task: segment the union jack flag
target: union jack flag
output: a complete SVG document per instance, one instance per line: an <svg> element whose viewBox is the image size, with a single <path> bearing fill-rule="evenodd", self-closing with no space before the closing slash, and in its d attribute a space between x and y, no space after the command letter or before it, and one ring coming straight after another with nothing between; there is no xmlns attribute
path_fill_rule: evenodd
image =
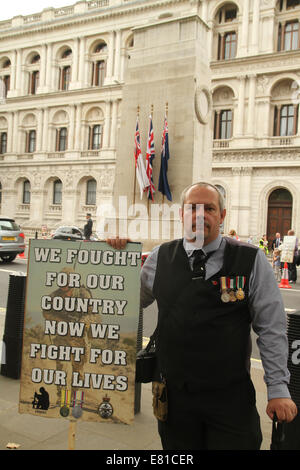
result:
<svg viewBox="0 0 300 470"><path fill-rule="evenodd" d="M153 161L155 157L154 138L152 119L152 117L150 114L150 122L148 138L147 146L146 161L146 171L149 181L148 195L148 199L152 200L153 202L154 198L155 188L153 182Z"/></svg>
<svg viewBox="0 0 300 470"><path fill-rule="evenodd" d="M143 193L149 186L149 181L142 156L141 148L140 143L140 136L138 118L136 123L135 142L134 153L135 159L136 175L139 183L141 199L142 199Z"/></svg>

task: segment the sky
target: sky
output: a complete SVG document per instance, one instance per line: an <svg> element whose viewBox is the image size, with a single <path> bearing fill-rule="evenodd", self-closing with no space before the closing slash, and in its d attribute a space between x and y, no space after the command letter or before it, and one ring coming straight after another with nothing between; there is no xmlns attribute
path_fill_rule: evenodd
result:
<svg viewBox="0 0 300 470"><path fill-rule="evenodd" d="M0 21L1 21L20 15L24 16L40 12L44 9L51 7L58 8L67 6L75 4L78 0L14 0L10 2L5 2L5 7L0 8Z"/></svg>

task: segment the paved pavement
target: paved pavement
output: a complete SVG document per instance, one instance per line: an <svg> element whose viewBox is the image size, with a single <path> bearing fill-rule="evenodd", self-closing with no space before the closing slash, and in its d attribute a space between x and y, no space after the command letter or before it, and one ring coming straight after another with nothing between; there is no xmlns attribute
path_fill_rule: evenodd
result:
<svg viewBox="0 0 300 470"><path fill-rule="evenodd" d="M6 449L7 443L14 443L20 445L19 450L68 450L69 422L64 419L53 419L18 413L18 405L20 381L0 375L0 450ZM161 450L161 445L157 430L156 420L152 412L152 399L151 384L143 384L142 388L140 412L135 415L134 424L130 425L103 423L76 422L76 433L75 450ZM252 359L252 377L256 389L258 410L261 417L261 421L263 436L262 450L268 450L270 446L272 424L265 412L267 402L265 385L263 381L263 372L260 361ZM0 342L3 337L5 318L5 309L0 309Z"/></svg>

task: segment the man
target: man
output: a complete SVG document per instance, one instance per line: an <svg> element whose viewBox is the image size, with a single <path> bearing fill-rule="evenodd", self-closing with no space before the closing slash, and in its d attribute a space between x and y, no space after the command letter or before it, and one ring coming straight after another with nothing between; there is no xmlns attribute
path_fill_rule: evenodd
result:
<svg viewBox="0 0 300 470"><path fill-rule="evenodd" d="M279 247L282 243L282 238L281 240L280 234L278 231L275 236L275 238L272 242L272 248L273 252L276 248L280 248Z"/></svg>
<svg viewBox="0 0 300 470"><path fill-rule="evenodd" d="M205 183L197 183L187 188L183 193L181 215L185 233L184 238L163 244L152 251L143 267L141 275L141 299L143 308L156 299L159 310L157 352L160 372L167 385L168 403L168 416L166 422L158 421L158 428L164 450L203 449L259 449L262 441L259 418L255 404L255 391L249 375L251 345L250 340L250 322L256 331L268 389L268 400L267 413L272 420L275 412L279 420L289 422L297 415L297 407L291 399L287 386L289 375L286 367L288 347L285 332L285 316L281 296L271 267L263 253L256 247L220 236L219 229L226 215L222 196L215 186ZM120 247L121 243L117 240L114 247ZM198 206L205 212L199 215Z"/></svg>
<svg viewBox="0 0 300 470"><path fill-rule="evenodd" d="M296 265L298 254L298 239L296 236L295 240L295 244L293 260L291 263L288 263L288 270L289 282L292 283L296 283L297 279L297 269ZM289 236L295 237L295 233L294 230L290 229L287 234Z"/></svg>
<svg viewBox="0 0 300 470"><path fill-rule="evenodd" d="M86 240L90 240L90 237L92 233L92 230L93 222L91 218L91 214L89 213L87 213L86 218L87 222L84 227L84 235Z"/></svg>

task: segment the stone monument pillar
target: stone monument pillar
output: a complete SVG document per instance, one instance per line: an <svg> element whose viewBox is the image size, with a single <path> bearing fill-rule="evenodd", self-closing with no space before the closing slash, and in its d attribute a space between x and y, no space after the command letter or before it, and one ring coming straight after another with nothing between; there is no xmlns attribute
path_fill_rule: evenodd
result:
<svg viewBox="0 0 300 470"><path fill-rule="evenodd" d="M122 104L122 116L118 141L114 193L114 207L118 220L123 220L126 210L125 205L119 210L120 197L127 197L127 208L134 202L139 205L135 215L139 217L139 222L143 229L134 237L133 230L127 235L140 240L144 243L144 249L148 249L164 240L175 238L172 229L179 225L178 207L181 192L187 185L200 180L210 180L212 160L212 120L211 116L209 29L197 14L185 17L169 18L134 28L134 47L130 50L126 68ZM137 181L134 189L135 162L134 157L134 139L138 109L142 153L145 162L149 123L149 116L152 110L152 116L155 147L155 158L153 164L153 177L155 189L154 202L148 202L146 192L140 200L140 191ZM158 183L161 160L161 144L166 110L167 114L170 158L168 164L168 179L173 201L168 201L158 190ZM152 211L154 205L162 204L163 201L166 205L163 218L171 224L171 234L158 234L149 227L146 231L146 220L150 222L161 217ZM129 221L134 219L133 213L129 214Z"/></svg>

